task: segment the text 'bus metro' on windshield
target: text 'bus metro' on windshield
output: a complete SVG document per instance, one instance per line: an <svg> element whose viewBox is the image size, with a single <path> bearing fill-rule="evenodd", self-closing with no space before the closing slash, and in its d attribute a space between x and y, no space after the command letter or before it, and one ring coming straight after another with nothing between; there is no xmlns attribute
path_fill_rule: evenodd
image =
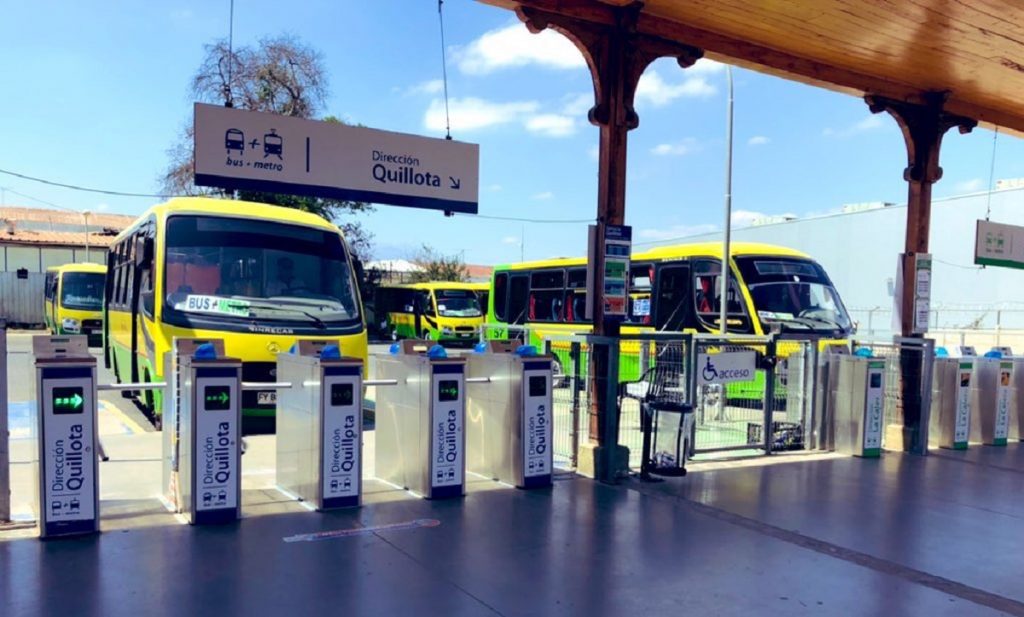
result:
<svg viewBox="0 0 1024 617"><path fill-rule="evenodd" d="M169 323L192 327L221 327L235 323L255 332L323 334L326 329L359 323L360 314L352 275L341 239L338 234L322 229L265 221L205 216L178 215L169 218L167 234L165 320Z"/></svg>

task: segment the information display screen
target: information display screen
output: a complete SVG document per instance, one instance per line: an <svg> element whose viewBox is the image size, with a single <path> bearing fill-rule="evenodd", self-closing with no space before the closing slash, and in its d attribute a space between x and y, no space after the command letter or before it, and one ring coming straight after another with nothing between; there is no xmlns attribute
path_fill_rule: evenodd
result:
<svg viewBox="0 0 1024 617"><path fill-rule="evenodd" d="M84 391L82 387L55 387L52 391L52 410L55 415L80 414L84 412Z"/></svg>
<svg viewBox="0 0 1024 617"><path fill-rule="evenodd" d="M209 386L205 386L203 391L204 393L205 409L211 411L216 411L229 410L231 405L231 399L230 386L226 385L213 385Z"/></svg>
<svg viewBox="0 0 1024 617"><path fill-rule="evenodd" d="M332 406L348 406L353 404L354 395L352 383L336 383L331 385L330 390L330 402Z"/></svg>
<svg viewBox="0 0 1024 617"><path fill-rule="evenodd" d="M530 376L528 380L528 386L529 396L533 397L546 395L546 391L547 381L545 376L541 375L537 376Z"/></svg>
<svg viewBox="0 0 1024 617"><path fill-rule="evenodd" d="M439 383L439 402L449 402L458 400L459 396L459 382L456 380L441 380Z"/></svg>

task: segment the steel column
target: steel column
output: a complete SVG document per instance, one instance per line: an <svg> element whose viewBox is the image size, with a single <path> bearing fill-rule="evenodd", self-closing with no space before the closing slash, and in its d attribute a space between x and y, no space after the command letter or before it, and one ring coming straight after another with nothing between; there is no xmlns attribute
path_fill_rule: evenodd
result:
<svg viewBox="0 0 1024 617"><path fill-rule="evenodd" d="M10 468L9 435L8 420L8 391L7 368L7 329L6 322L0 320L0 523L11 521Z"/></svg>

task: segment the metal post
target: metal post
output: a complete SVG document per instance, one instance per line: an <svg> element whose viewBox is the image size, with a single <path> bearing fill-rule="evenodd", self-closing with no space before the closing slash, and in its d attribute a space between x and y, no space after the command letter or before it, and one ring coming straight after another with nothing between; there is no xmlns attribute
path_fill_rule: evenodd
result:
<svg viewBox="0 0 1024 617"><path fill-rule="evenodd" d="M5 321L0 321L0 523L11 521L10 494L10 464L8 418L7 362L7 327Z"/></svg>
<svg viewBox="0 0 1024 617"><path fill-rule="evenodd" d="M773 423L773 411L775 391L775 379L777 358L776 355L776 342L774 336L769 338L766 349L765 388L763 410L764 408L764 428L763 433L765 454L768 455L772 454L772 449L774 433L772 425Z"/></svg>
<svg viewBox="0 0 1024 617"><path fill-rule="evenodd" d="M642 377L647 372L650 367L650 347L651 341L644 340L639 342L639 373Z"/></svg>
<svg viewBox="0 0 1024 617"><path fill-rule="evenodd" d="M727 327L729 267L731 244L731 213L732 191L732 161L733 139L733 84L731 66L726 65L726 71L728 83L727 123L726 146L727 144L725 203L723 247L721 274L720 317L720 333L724 335L727 333Z"/></svg>
<svg viewBox="0 0 1024 617"><path fill-rule="evenodd" d="M922 364L921 421L924 433L924 438L918 441L911 453L924 456L928 455L928 430L930 426L930 418L934 368L934 355L935 341L931 339L922 339Z"/></svg>
<svg viewBox="0 0 1024 617"><path fill-rule="evenodd" d="M616 457L618 453L619 433L619 419L620 409L618 403L619 361L619 338L607 338L604 344L607 348L606 371L604 375L604 390L594 394L604 397L606 414L603 414L602 433L605 440L601 453L604 459L603 464L606 477L600 479L604 481L615 481L615 473L619 470L616 466Z"/></svg>
<svg viewBox="0 0 1024 617"><path fill-rule="evenodd" d="M91 213L88 211L83 211L83 215L85 223L85 261L89 263L90 257L89 227L88 219Z"/></svg>
<svg viewBox="0 0 1024 617"><path fill-rule="evenodd" d="M577 466L578 460L580 417L580 393L583 379L582 372L581 346L579 342L571 342L570 353L572 364L572 373L571 386L572 390L571 425L570 436L571 440L570 465L574 470Z"/></svg>
<svg viewBox="0 0 1024 617"><path fill-rule="evenodd" d="M687 400L693 410L691 413L697 413L697 380L696 376L697 356L697 344L695 339L692 334L687 334L684 339L686 346L685 360L686 364L685 368ZM691 432L690 436L688 458L692 458L695 453L696 429L697 423L695 417L695 421L691 423Z"/></svg>

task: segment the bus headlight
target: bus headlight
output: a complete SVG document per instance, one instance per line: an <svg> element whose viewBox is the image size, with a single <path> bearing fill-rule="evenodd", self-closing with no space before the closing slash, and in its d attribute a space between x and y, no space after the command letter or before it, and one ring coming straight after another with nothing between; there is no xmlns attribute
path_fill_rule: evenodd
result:
<svg viewBox="0 0 1024 617"><path fill-rule="evenodd" d="M62 329L67 332L72 333L80 333L80 323L77 319L69 318L64 318L62 321Z"/></svg>

